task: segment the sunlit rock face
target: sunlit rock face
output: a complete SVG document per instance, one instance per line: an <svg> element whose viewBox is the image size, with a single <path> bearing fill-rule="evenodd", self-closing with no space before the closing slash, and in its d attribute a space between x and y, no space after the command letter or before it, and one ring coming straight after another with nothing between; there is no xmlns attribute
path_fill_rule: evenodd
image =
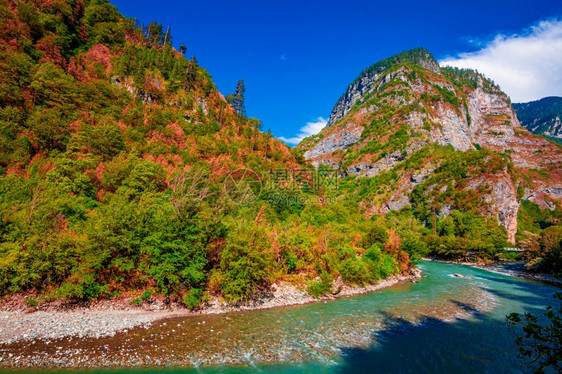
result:
<svg viewBox="0 0 562 374"><path fill-rule="evenodd" d="M383 76L386 69L393 64L401 62L410 62L418 64L428 70L439 73L440 69L438 64L431 54L426 50L421 48L402 53L379 62L364 70L360 75L348 88L343 96L337 102L334 107L327 125L329 127L343 117L357 104L363 101L366 95L382 86L393 77L392 74Z"/></svg>
<svg viewBox="0 0 562 374"><path fill-rule="evenodd" d="M340 150L344 150L359 140L364 128L353 123L349 123L338 131L325 137L325 138L321 140L311 149L304 154L305 159L311 159L318 156Z"/></svg>
<svg viewBox="0 0 562 374"><path fill-rule="evenodd" d="M517 218L521 199L528 199L543 208L554 209L562 199L562 152L560 147L541 137L532 134L521 125L507 95L497 86L476 72L447 68L441 69L427 51L419 49L404 52L369 67L351 84L335 105L327 125L317 136L299 145L305 158L315 166L324 165L338 168L342 176L375 177L391 171L397 173L397 182L377 192L375 197L360 203L366 215L387 213L392 210L399 210L410 204L413 189L432 175L433 171L446 161L446 157L427 158L410 170L401 167L414 155L436 145L464 152L477 152L484 149L492 150L498 161L492 170L483 169L463 177L466 181L457 185L477 196L481 213L495 217L506 230L510 241L514 241L517 230ZM449 203L434 207L439 211L445 212L463 207ZM437 184L428 188L446 194L446 188Z"/></svg>

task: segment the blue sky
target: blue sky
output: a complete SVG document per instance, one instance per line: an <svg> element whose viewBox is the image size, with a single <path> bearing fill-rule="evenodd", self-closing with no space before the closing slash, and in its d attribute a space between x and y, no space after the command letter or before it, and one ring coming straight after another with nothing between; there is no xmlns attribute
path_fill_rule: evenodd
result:
<svg viewBox="0 0 562 374"><path fill-rule="evenodd" d="M425 47L438 59L454 65L475 67L499 83L515 101L527 101L550 95L562 95L562 12L562 2L553 0L533 1L514 0L457 2L453 1L340 1L325 0L305 1L226 1L222 0L184 1L110 0L123 14L147 23L153 20L171 27L174 47L183 42L187 47L187 56L196 55L200 65L207 69L221 92L227 94L234 91L238 79L245 80L247 114L262 119L265 131L270 128L274 135L294 143L301 137L317 131L322 127L336 101L350 83L364 68L381 59L410 48Z"/></svg>

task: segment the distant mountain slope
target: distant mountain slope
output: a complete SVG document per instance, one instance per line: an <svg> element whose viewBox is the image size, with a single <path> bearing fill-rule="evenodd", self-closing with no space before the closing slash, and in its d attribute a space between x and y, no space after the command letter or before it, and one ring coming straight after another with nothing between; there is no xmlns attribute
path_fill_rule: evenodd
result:
<svg viewBox="0 0 562 374"><path fill-rule="evenodd" d="M534 133L546 136L562 142L562 97L546 97L539 100L526 103L514 103L513 106L522 125Z"/></svg>
<svg viewBox="0 0 562 374"><path fill-rule="evenodd" d="M434 58L424 49L415 49L385 60L364 71L350 86L334 107L328 126L315 136L304 139L298 147L306 158L316 165L328 165L340 169L342 175L369 177L392 175L392 181L374 191L361 202L365 215L382 214L410 206L427 210L429 206L446 216L452 209L471 210L496 217L507 230L509 239L513 242L517 229L517 219L521 197L529 199L544 207L553 209L562 197L562 149L540 137L534 136L520 125L507 96L494 84L475 71L438 67Z"/></svg>

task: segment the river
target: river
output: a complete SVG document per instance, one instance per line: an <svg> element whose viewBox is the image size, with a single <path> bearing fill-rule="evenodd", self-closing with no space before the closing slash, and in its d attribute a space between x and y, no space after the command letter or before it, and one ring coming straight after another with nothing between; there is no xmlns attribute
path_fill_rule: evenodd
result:
<svg viewBox="0 0 562 374"><path fill-rule="evenodd" d="M60 340L46 344L38 342L17 347L27 358L69 364L65 359L71 351L79 365L140 365L165 366L160 368L105 369L101 373L369 373L524 373L533 371L528 367L521 366L514 341L517 330L507 327L505 316L512 312L531 312L538 314L554 303L553 294L560 289L553 286L474 268L433 262L421 262L423 277L419 283L403 283L375 293L300 306L226 314L166 319L147 329L139 328L109 338ZM455 273L465 277L454 277ZM98 373L89 369L87 373Z"/></svg>

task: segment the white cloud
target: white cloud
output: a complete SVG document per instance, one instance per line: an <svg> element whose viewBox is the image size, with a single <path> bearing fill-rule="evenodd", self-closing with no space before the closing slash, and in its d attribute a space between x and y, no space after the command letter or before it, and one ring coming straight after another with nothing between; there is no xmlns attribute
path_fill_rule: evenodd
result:
<svg viewBox="0 0 562 374"><path fill-rule="evenodd" d="M309 122L304 126L300 128L297 134L293 137L288 138L284 137L279 137L280 140L288 144L292 145L296 145L300 143L303 139L309 136L314 135L320 132L327 124L327 120L322 117L318 117L314 122Z"/></svg>
<svg viewBox="0 0 562 374"><path fill-rule="evenodd" d="M480 50L472 53L463 53L455 57L445 58L439 62L443 66L447 65L463 68L471 68L477 70L496 82L511 98L513 102L525 102L539 99L548 96L562 96L562 19L552 21L543 21L519 34L509 35L498 35Z"/></svg>

